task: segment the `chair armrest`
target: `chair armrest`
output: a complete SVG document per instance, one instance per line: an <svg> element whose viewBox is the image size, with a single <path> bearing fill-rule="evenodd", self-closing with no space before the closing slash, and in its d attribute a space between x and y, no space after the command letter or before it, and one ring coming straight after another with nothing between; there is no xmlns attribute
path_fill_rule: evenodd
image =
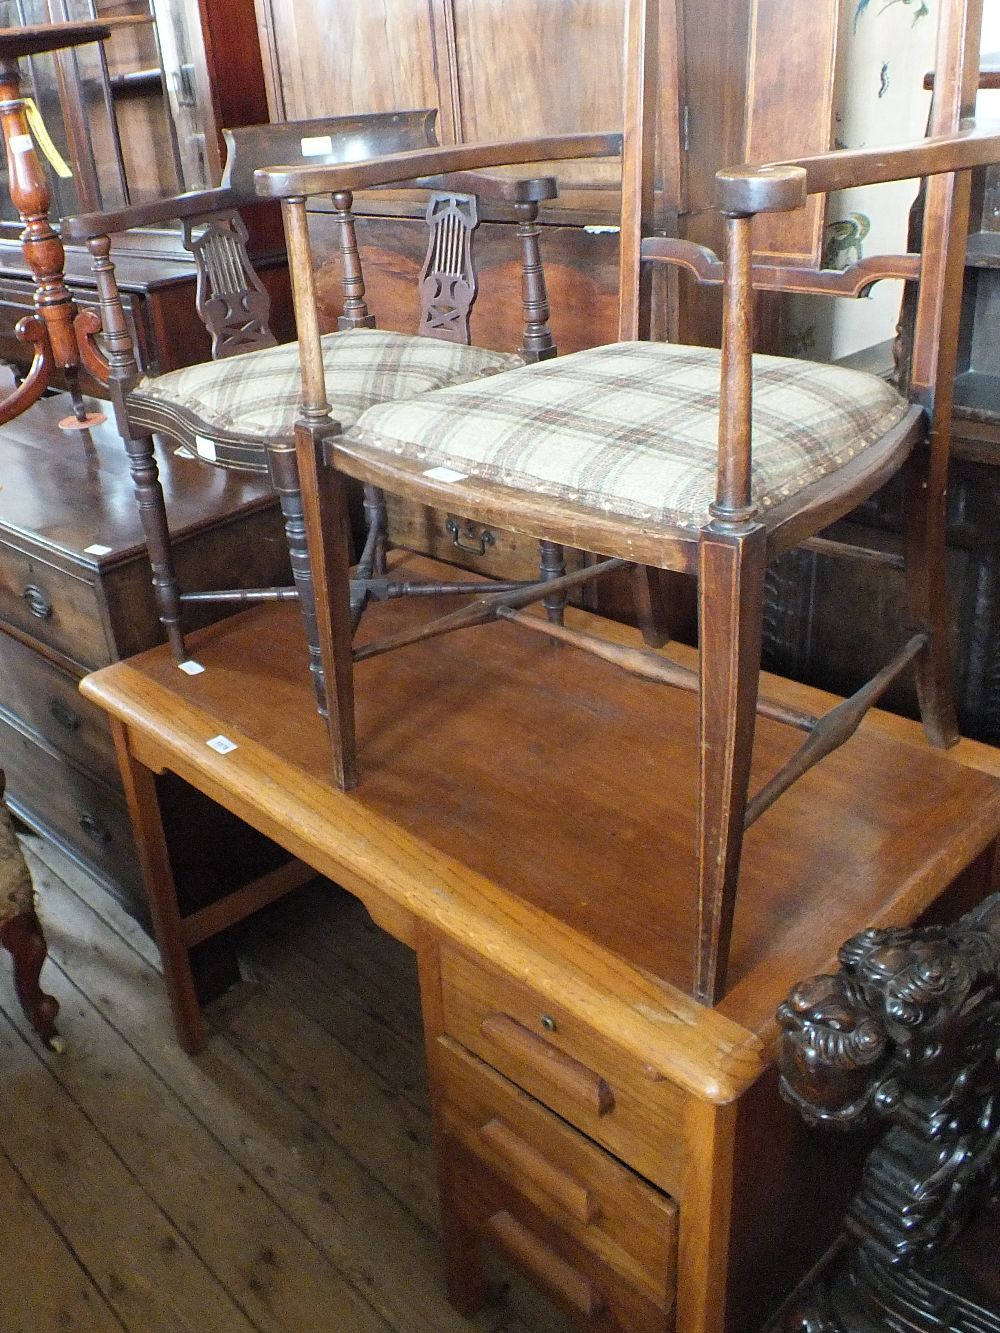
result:
<svg viewBox="0 0 1000 1333"><path fill-rule="evenodd" d="M906 145L879 148L833 151L817 155L757 166L743 166L717 173L717 199L722 212L736 215L793 210L804 205L807 196L859 186L929 176L987 166L1000 162L1000 134L997 126L972 126L951 136L931 137Z"/></svg>
<svg viewBox="0 0 1000 1333"><path fill-rule="evenodd" d="M480 198L493 202L510 204L533 203L554 199L558 196L558 181L552 176L525 178L491 175L473 171L462 171L420 177L408 182L396 182L397 187L411 186L419 189L442 190L473 194Z"/></svg>
<svg viewBox="0 0 1000 1333"><path fill-rule="evenodd" d="M449 146L414 150L359 162L325 166L274 167L258 169L254 174L258 195L268 198L301 198L316 194L350 191L409 181L426 176L487 169L500 166L594 157L620 155L622 138L621 133L594 133L472 145Z"/></svg>
<svg viewBox="0 0 1000 1333"><path fill-rule="evenodd" d="M148 226L180 219L189 219L235 209L238 202L234 191L218 188L192 192L112 211L81 214L61 219L60 231L63 241L86 241L98 236L109 235L129 230L134 227Z"/></svg>

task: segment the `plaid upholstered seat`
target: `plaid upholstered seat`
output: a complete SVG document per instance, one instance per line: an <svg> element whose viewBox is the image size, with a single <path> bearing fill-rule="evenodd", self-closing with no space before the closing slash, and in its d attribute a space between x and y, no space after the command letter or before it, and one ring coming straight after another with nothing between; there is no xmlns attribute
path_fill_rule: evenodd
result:
<svg viewBox="0 0 1000 1333"><path fill-rule="evenodd" d="M720 353L714 349L636 341L601 347L517 370L485 383L470 383L428 394L409 402L386 403L367 409L345 438L429 467L444 466L460 473L615 514L696 530L705 524L716 487ZM847 462L898 424L911 407L893 388L875 376L838 367L771 356L754 357L753 494L763 513Z"/></svg>
<svg viewBox="0 0 1000 1333"><path fill-rule="evenodd" d="M152 431L167 431L207 461L247 469L266 470L266 443L290 440L302 397L298 345L293 343L189 367L142 381L129 397L129 416L134 425ZM322 341L328 391L334 419L348 427L370 406L390 399L406 398L523 365L521 357L432 339L370 329L359 329L325 335Z"/></svg>

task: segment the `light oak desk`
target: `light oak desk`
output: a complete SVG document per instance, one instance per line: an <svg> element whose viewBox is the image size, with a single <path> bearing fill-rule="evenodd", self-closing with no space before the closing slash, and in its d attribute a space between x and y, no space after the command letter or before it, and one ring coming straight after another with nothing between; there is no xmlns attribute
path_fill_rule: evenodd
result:
<svg viewBox="0 0 1000 1333"><path fill-rule="evenodd" d="M772 1056L775 1008L794 981L830 966L844 938L867 925L914 920L943 897L981 892L991 877L1000 810L994 751L962 743L962 764L928 750L914 725L873 713L857 736L785 795L748 834L727 997L711 1010L686 997L693 945L694 700L688 695L627 679L613 668L506 625L436 640L365 664L359 673L360 787L343 795L328 780L325 730L315 711L295 606L261 608L207 629L192 641L204 674L185 676L162 649L104 669L83 681L83 692L111 715L180 1039L192 1051L205 1040L186 950L260 903L240 894L183 921L178 915L152 774L169 769L359 897L380 925L417 950L434 1106L450 1292L459 1307L472 1308L481 1293L477 1251L483 1237L501 1248L590 1328L645 1333L751 1333L824 1249L835 1229L849 1147L834 1137L810 1135L777 1096ZM796 734L760 720L754 783L797 741ZM819 708L816 691L769 680L766 690L800 706ZM371 632L380 618L427 614L400 602L373 610ZM221 754L207 743L222 734L237 747Z"/></svg>

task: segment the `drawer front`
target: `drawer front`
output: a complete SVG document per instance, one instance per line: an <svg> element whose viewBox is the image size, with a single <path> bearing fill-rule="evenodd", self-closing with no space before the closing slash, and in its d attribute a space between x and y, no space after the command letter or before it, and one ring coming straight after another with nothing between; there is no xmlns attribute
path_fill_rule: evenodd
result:
<svg viewBox="0 0 1000 1333"><path fill-rule="evenodd" d="M86 865L134 908L144 903L138 855L126 806L100 783L90 780L47 746L31 738L0 713L0 765L6 770L7 790L13 810Z"/></svg>
<svg viewBox="0 0 1000 1333"><path fill-rule="evenodd" d="M624 1279L590 1249L582 1245L506 1181L483 1167L457 1140L446 1136L443 1141L445 1158L444 1173L450 1204L462 1221L487 1244L499 1250L580 1324L595 1333L667 1333L674 1328L673 1314Z"/></svg>
<svg viewBox="0 0 1000 1333"><path fill-rule="evenodd" d="M100 593L94 585L4 542L0 542L0 617L33 638L87 667L106 665L111 659L102 620Z"/></svg>
<svg viewBox="0 0 1000 1333"><path fill-rule="evenodd" d="M596 1141L607 1147L631 1168L670 1194L679 1194L683 1177L682 1136L684 1093L582 1023L521 984L482 967L452 947L441 951L445 1032Z"/></svg>
<svg viewBox="0 0 1000 1333"><path fill-rule="evenodd" d="M69 675L24 644L0 631L0 705L14 714L56 748L75 761L78 765L114 786L118 785L118 771L113 743L104 713L79 693L77 677Z"/></svg>
<svg viewBox="0 0 1000 1333"><path fill-rule="evenodd" d="M534 539L499 528L472 522L456 514L438 510L386 493L387 521L388 531L393 544L463 567L492 578L535 581L539 578L539 545ZM565 549L565 561L568 572L583 566L583 555L578 551Z"/></svg>
<svg viewBox="0 0 1000 1333"><path fill-rule="evenodd" d="M535 1207L662 1308L672 1306L675 1279L677 1211L676 1203L644 1182L497 1073L445 1037L437 1043L445 1130L495 1175L520 1192Z"/></svg>

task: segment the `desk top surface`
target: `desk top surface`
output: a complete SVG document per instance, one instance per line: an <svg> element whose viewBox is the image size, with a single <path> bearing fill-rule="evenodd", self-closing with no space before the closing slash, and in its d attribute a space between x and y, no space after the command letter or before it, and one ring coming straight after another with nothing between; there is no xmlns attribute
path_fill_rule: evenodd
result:
<svg viewBox="0 0 1000 1333"><path fill-rule="evenodd" d="M332 786L325 729L313 705L297 608L270 605L210 627L191 641L205 673L187 677L163 648L105 669L83 681L83 692L127 725L139 760L175 771L365 901L376 920L411 943L421 921L569 1003L586 1017L720 1100L753 1078L774 1035L773 1011L794 981L832 966L841 941L865 926L914 920L1000 831L997 752L963 741L963 764L928 748L914 724L872 713L854 738L795 785L750 831L746 839L726 998L712 1011L688 998L694 942L695 699L679 691L630 679L615 668L505 624L449 636L363 663L356 669L361 784L347 795ZM796 747L800 734L762 719L758 722L752 790ZM377 606L366 616L365 635L431 611L422 601ZM820 692L765 677L762 693L820 712L830 701ZM237 749L218 755L206 742L222 733ZM634 631L602 622L602 633L634 642ZM691 651L674 645L669 652L690 664Z"/></svg>

